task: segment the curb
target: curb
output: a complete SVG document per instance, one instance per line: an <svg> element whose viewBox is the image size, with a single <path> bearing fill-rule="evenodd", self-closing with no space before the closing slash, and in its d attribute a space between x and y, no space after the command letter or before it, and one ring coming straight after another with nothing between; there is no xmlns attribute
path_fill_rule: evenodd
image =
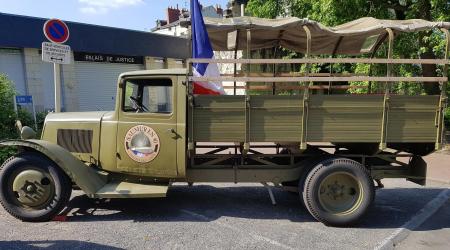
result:
<svg viewBox="0 0 450 250"><path fill-rule="evenodd" d="M415 229L421 225L439 209L450 199L450 189L446 188L446 189L440 192L434 199L429 202L411 219L396 230L374 248L376 250L390 250L395 248L395 246L408 237L411 231Z"/></svg>

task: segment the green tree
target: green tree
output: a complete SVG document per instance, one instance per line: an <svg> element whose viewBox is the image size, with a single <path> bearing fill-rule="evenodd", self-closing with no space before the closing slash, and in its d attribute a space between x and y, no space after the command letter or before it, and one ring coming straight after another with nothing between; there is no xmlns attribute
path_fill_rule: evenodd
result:
<svg viewBox="0 0 450 250"><path fill-rule="evenodd" d="M34 127L34 120L31 114L27 110L23 109L19 109L18 113L15 112L14 107L14 101L13 99L16 94L16 89L15 91L14 85L8 78L6 74L0 74L0 140L15 139L19 138L19 134L15 126L16 120L21 120L22 124L29 126ZM14 148L0 148L0 163L14 153ZM46 113L37 113L38 120L38 127L42 128L43 123Z"/></svg>
<svg viewBox="0 0 450 250"><path fill-rule="evenodd" d="M0 139L16 138L17 133L14 127L15 122L17 117L14 109L14 105L13 98L16 93L14 87L12 83L5 74L0 74L0 110L3 110L0 113Z"/></svg>
<svg viewBox="0 0 450 250"><path fill-rule="evenodd" d="M0 128L0 140L17 138L17 132L14 126L17 117L14 108L13 98L16 93L14 87L12 83L5 74L0 74ZM0 148L0 161L2 162L13 153L13 149L9 148Z"/></svg>

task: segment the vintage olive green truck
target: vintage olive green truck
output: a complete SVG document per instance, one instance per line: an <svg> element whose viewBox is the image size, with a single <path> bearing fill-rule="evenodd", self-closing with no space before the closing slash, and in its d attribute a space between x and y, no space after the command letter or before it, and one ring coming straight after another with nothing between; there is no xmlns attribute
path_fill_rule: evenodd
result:
<svg viewBox="0 0 450 250"><path fill-rule="evenodd" d="M33 132L28 126L21 129L22 140L1 141L2 146L15 146L18 153L2 164L0 175L0 201L6 211L16 218L26 221L49 221L67 205L73 188L79 188L90 198L139 198L164 197L173 182L210 182L261 183L267 186L273 201L270 186L299 192L301 201L314 218L328 225L341 226L356 223L369 208L375 196L375 186L382 187L381 178L405 178L424 186L426 178L426 164L421 157L443 147L444 115L448 65L449 23L434 23L421 20L393 21L364 19L333 28L328 28L309 20L290 18L278 20L270 20L243 17L217 21L205 20L215 50L231 50L229 44L219 42L234 36L244 38L246 42L238 43L233 49L247 51L269 47L276 44L304 54L304 59L189 59L187 68L152 70L123 73L118 79L115 111L51 113L46 118L41 138L32 140ZM392 44L394 37L404 32L418 31L432 28L441 28L447 43L444 59L392 59ZM274 72L253 72L251 67L245 67L231 74L214 77L193 76L191 70L194 63L240 64L244 65L301 64L307 71L286 73ZM368 76L310 72L311 65L319 63L335 63L386 64L386 76ZM243 95L193 95L193 84L197 81L231 81L231 91L244 90ZM441 76L393 76L392 67L399 64L436 65L444 69ZM435 95L402 95L390 93L391 86L398 82L417 84L440 84L442 92ZM374 53L386 39L387 59L366 57L356 58L328 57L314 58L310 55L326 54L356 55ZM367 91L360 94L349 92L349 82L363 82ZM371 84L384 86L380 90L370 91Z"/></svg>

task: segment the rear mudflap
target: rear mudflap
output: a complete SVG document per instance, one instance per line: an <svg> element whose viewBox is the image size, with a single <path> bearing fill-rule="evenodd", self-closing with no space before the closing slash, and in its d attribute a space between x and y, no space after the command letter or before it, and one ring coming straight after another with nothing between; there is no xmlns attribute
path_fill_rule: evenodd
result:
<svg viewBox="0 0 450 250"><path fill-rule="evenodd" d="M407 178L407 180L418 184L424 186L426 185L426 183L427 163L423 160L421 156L420 156L414 155L416 156L413 156L409 164L410 173L409 174L410 178Z"/></svg>

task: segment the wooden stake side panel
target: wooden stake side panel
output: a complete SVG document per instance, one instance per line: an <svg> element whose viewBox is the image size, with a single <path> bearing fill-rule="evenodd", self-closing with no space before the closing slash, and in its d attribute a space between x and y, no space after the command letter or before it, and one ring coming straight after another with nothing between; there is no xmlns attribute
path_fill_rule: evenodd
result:
<svg viewBox="0 0 450 250"><path fill-rule="evenodd" d="M389 106L389 111L387 135L387 142L410 142L408 143L433 142L436 140L436 135L438 128L438 124L437 119L439 115L439 96L424 95L418 96L404 96L400 95L396 96L391 96Z"/></svg>
<svg viewBox="0 0 450 250"><path fill-rule="evenodd" d="M379 95L310 95L309 101L306 136L308 142L351 142L380 143L381 123L383 111L383 96ZM250 122L248 134L250 142L301 142L303 110L303 95L279 96L251 96L249 102L250 106L249 110ZM195 142L244 142L246 133L245 120L245 96L212 96L200 95L194 97L194 134L193 138ZM436 122L437 109L439 102L439 96L390 96L389 116L387 122L387 142L405 143L414 142L435 142L437 129Z"/></svg>
<svg viewBox="0 0 450 250"><path fill-rule="evenodd" d="M309 109L307 141L318 142L379 142L380 138L383 106L383 96L379 95L375 96L353 95L336 95L332 96L320 95L312 95L310 98L310 105Z"/></svg>

